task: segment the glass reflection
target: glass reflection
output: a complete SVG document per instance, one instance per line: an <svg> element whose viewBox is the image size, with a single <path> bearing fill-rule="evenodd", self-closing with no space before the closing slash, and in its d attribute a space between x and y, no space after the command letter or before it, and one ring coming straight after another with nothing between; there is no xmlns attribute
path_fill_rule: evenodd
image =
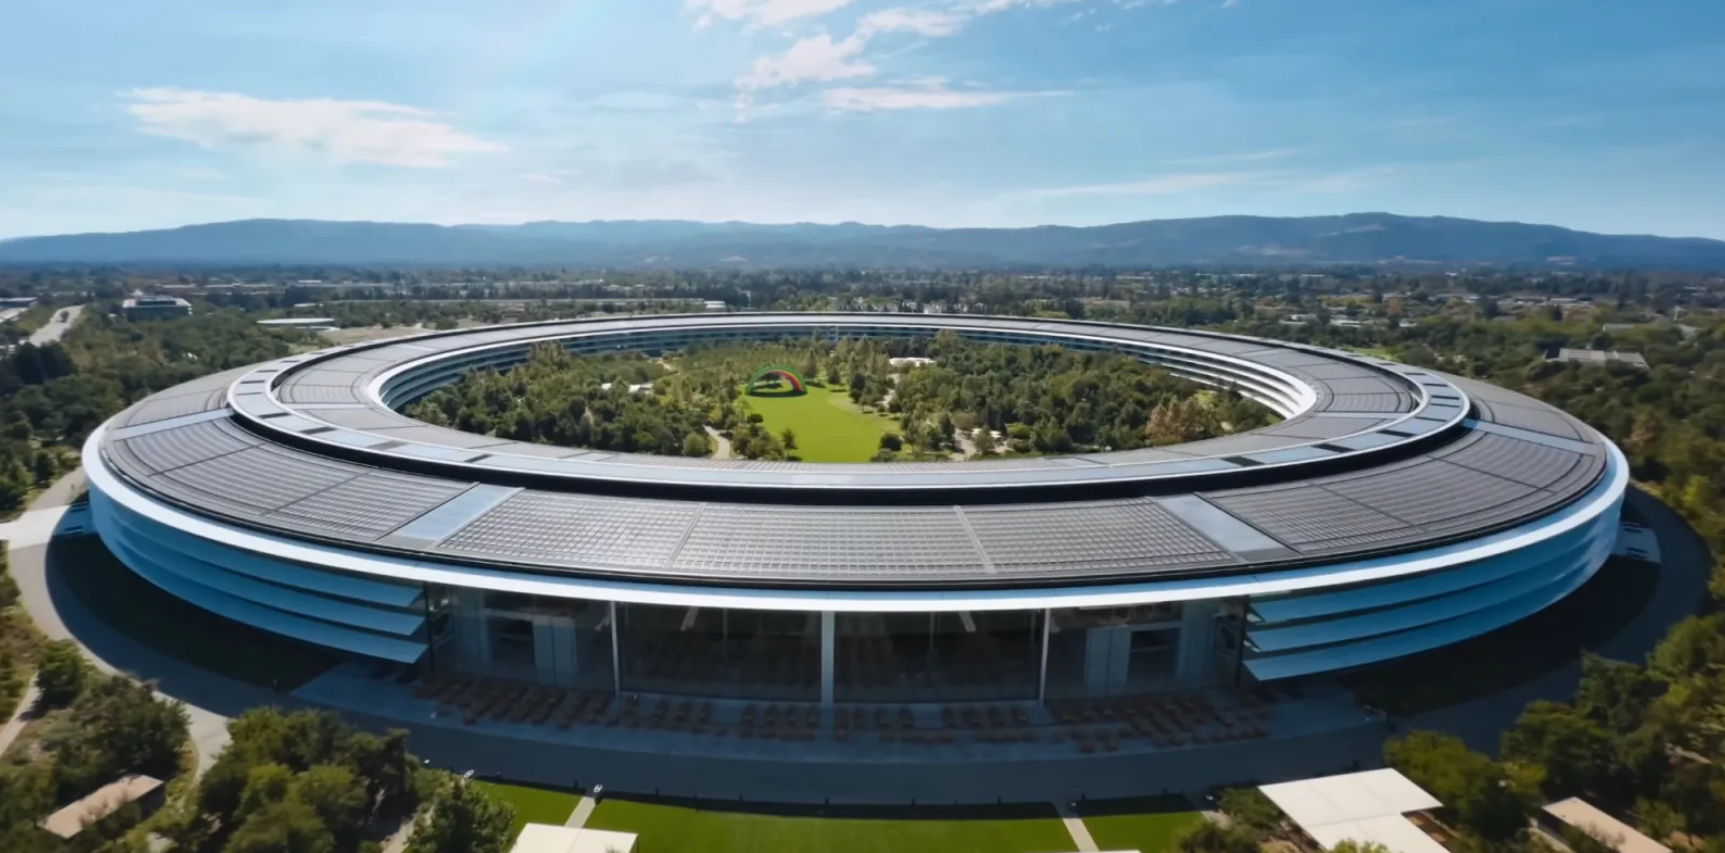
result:
<svg viewBox="0 0 1725 853"><path fill-rule="evenodd" d="M703 695L720 697L790 701L818 701L820 697L820 613L714 609L618 604L623 689L630 691Z"/></svg>
<svg viewBox="0 0 1725 853"><path fill-rule="evenodd" d="M834 698L841 702L916 702L1030 699L1036 698L1041 640L1041 611L919 614L836 613Z"/></svg>

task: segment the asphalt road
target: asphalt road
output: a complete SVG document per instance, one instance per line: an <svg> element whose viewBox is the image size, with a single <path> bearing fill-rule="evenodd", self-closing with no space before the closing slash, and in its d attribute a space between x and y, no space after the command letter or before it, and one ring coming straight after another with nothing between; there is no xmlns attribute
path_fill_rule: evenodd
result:
<svg viewBox="0 0 1725 853"><path fill-rule="evenodd" d="M30 336L29 343L39 347L59 341L77 321L85 307L80 305L57 311L49 321ZM60 320L62 313L66 316L65 321Z"/></svg>

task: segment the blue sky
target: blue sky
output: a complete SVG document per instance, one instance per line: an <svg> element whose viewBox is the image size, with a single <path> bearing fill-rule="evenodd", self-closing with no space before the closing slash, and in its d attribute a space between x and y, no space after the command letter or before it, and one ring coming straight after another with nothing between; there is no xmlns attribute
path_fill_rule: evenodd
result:
<svg viewBox="0 0 1725 853"><path fill-rule="evenodd" d="M460 222L664 218L980 225L1082 224L1220 214L1298 215L1372 210L1556 223L1591 230L1725 238L1725 3L1708 0L768 0L5 0L0 18L0 236L132 229L254 217Z"/></svg>

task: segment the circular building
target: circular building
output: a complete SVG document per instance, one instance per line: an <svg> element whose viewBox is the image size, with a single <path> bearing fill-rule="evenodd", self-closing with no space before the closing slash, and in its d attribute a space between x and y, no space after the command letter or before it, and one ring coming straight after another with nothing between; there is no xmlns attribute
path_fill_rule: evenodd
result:
<svg viewBox="0 0 1725 853"><path fill-rule="evenodd" d="M1593 430L1550 406L1486 384L1330 349L1191 331L1074 322L936 315L730 314L553 322L430 334L297 356L201 379L147 398L106 423L84 446L95 528L121 561L166 592L226 617L314 644L427 669L591 690L824 703L1061 700L1271 681L1367 665L1448 645L1528 617L1583 585L1611 553L1628 476L1622 453ZM509 368L545 342L579 353L674 350L701 341L930 336L945 329L974 340L1124 353L1201 383L1234 388L1282 414L1280 423L1252 432L1167 448L952 463L824 464L659 457L527 444L426 425L397 410L477 367Z"/></svg>

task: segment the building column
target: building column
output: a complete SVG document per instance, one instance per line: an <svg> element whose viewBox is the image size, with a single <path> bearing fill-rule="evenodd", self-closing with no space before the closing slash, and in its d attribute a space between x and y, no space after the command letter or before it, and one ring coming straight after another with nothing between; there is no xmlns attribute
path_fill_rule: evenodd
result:
<svg viewBox="0 0 1725 853"><path fill-rule="evenodd" d="M621 697L620 651L618 617L616 601L608 602L609 610L609 620L612 646L611 653L613 669L613 681L614 695Z"/></svg>
<svg viewBox="0 0 1725 853"><path fill-rule="evenodd" d="M823 611L820 618L821 694L821 705L830 707L834 701L836 628L836 614L832 611Z"/></svg>
<svg viewBox="0 0 1725 853"><path fill-rule="evenodd" d="M1039 704L1046 704L1046 692L1048 672L1048 660L1051 630L1052 609L1045 609L1042 614L1043 625L1041 634L1039 673L1037 693L1037 700Z"/></svg>

